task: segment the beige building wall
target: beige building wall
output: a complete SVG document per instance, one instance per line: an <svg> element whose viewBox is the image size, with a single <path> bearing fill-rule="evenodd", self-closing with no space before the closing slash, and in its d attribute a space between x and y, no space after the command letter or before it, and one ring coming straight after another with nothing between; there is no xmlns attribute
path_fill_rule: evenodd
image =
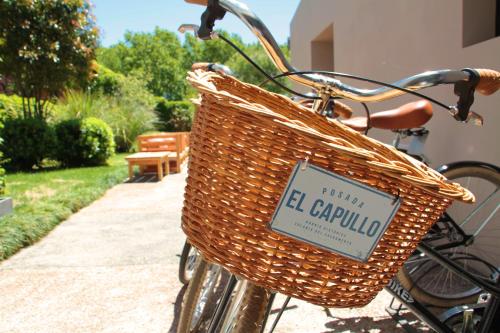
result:
<svg viewBox="0 0 500 333"><path fill-rule="evenodd" d="M357 74L379 80L392 82L407 76L431 69L489 68L500 70L500 38L494 36L495 0L302 0L291 23L291 52L293 65L300 69L332 69L336 71ZM449 116L446 110L436 106L434 110L434 117L427 126L432 131L427 142L426 153L434 166L447 162L462 160L479 160L500 165L500 92L492 96L477 95L472 109L484 117L485 123L483 127L459 123ZM451 86L426 89L421 91L449 104L457 103ZM372 112L390 108L416 98L403 97L382 103L370 104ZM388 143L392 137L391 133L373 130L369 134ZM363 87L371 87L365 83L342 80ZM355 103L350 103L361 116L361 107Z"/></svg>

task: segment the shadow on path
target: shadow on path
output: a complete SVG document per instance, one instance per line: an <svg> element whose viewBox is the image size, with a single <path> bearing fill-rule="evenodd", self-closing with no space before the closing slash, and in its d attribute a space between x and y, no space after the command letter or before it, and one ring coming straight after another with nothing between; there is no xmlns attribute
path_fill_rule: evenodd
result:
<svg viewBox="0 0 500 333"><path fill-rule="evenodd" d="M180 290L176 298L174 305L174 313L173 317L174 319L168 331L168 333L176 333L179 322L180 314L181 311L183 298L185 293L188 286L186 283Z"/></svg>
<svg viewBox="0 0 500 333"><path fill-rule="evenodd" d="M159 182L159 180L156 174L145 174L143 175L135 175L132 179L128 179L125 183L150 183Z"/></svg>
<svg viewBox="0 0 500 333"><path fill-rule="evenodd" d="M379 320L366 316L353 318L332 318L332 320L326 323L325 327L330 329L322 333L356 332L369 332L372 330L377 329L381 332L416 332L429 331L428 327L424 325L414 317L408 316L407 320L405 323L405 329L398 327L396 329L396 321L391 318L384 318Z"/></svg>

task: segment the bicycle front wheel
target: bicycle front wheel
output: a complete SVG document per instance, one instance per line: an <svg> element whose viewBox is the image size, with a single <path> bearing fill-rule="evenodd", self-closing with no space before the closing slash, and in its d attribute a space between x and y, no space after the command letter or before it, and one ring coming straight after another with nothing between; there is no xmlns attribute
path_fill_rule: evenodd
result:
<svg viewBox="0 0 500 333"><path fill-rule="evenodd" d="M187 241L186 241L183 248L181 255L179 266L179 271L178 276L181 283L185 284L189 283L194 271L196 261L199 255L198 250L194 247Z"/></svg>
<svg viewBox="0 0 500 333"><path fill-rule="evenodd" d="M255 285L246 280L239 280L223 313L223 316L217 330L215 331L222 333L257 333L262 332L262 328L267 318L267 309L271 301L271 293L265 289Z"/></svg>
<svg viewBox="0 0 500 333"><path fill-rule="evenodd" d="M188 287L184 296L183 303L177 333L200 333L207 332L214 312L220 299L222 296L230 274L220 266L208 263L200 256L198 256L196 266Z"/></svg>
<svg viewBox="0 0 500 333"><path fill-rule="evenodd" d="M482 278L493 280L497 278L500 265L500 247L497 242L500 237L500 225L498 220L500 175L497 169L479 165L468 165L450 169L442 174L449 179L459 183L473 192L477 202L473 205L456 202L448 209L447 213L449 217L457 227L448 227L443 219L437 222L436 227L440 230L430 237L423 238L432 246L439 246L458 241L459 245L439 251L440 253L462 266L466 270ZM457 305L475 303L480 293L481 289L463 278L424 256L416 254L407 261L399 272L397 276L401 284L420 302L440 307L451 307ZM468 239L463 242L459 241L464 236L456 230L462 230Z"/></svg>

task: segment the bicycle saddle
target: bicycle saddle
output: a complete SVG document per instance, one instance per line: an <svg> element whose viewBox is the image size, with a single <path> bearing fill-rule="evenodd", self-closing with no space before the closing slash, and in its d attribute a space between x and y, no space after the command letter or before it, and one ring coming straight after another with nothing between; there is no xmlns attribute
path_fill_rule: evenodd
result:
<svg viewBox="0 0 500 333"><path fill-rule="evenodd" d="M403 129L420 127L426 123L431 119L433 112L432 106L430 102L425 100L421 100L405 104L395 109L375 113L370 116L369 125L367 117L355 117L341 121L342 123L357 131L363 132L368 128L375 128L391 130Z"/></svg>

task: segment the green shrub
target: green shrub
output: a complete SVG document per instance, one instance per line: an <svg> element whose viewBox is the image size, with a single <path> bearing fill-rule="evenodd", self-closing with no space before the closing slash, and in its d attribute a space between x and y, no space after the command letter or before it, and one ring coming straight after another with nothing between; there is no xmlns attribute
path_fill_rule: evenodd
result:
<svg viewBox="0 0 500 333"><path fill-rule="evenodd" d="M127 80L121 81L115 94L111 96L95 93L90 94L77 91L67 91L64 97L59 102L57 106L57 112L54 113L56 121L72 119L76 118L81 119L88 117L95 117L104 120L112 129L115 136L116 148L121 152L130 150L137 136L147 131L153 130L157 121L156 113L154 111L154 98L145 88L143 82L133 77L129 77Z"/></svg>
<svg viewBox="0 0 500 333"><path fill-rule="evenodd" d="M104 110L108 110L109 106L109 101L107 97L95 94L90 94L76 90L67 90L56 105L56 109L54 113L54 121L57 122L62 120L77 119L83 119L89 117L95 117L101 119L100 115Z"/></svg>
<svg viewBox="0 0 500 333"><path fill-rule="evenodd" d="M111 128L103 121L99 119L90 117L82 120L78 119L72 119L63 121L57 124L55 128L58 143L55 152L55 158L65 166L99 165L105 163L107 159L114 154L115 145Z"/></svg>
<svg viewBox="0 0 500 333"><path fill-rule="evenodd" d="M2 197L5 195L6 179L5 174L5 170L4 168L0 166L0 197ZM4 158L3 157L3 153L0 152L0 159Z"/></svg>
<svg viewBox="0 0 500 333"><path fill-rule="evenodd" d="M38 118L12 118L5 120L4 127L0 132L0 136L3 140L0 150L4 153L6 161L5 167L9 170L30 170L35 166L40 166L43 159L50 156L55 144L55 137L53 128L49 126L46 122Z"/></svg>
<svg viewBox="0 0 500 333"><path fill-rule="evenodd" d="M2 165L4 163L3 158L3 154L0 150L0 197L3 197L5 194L6 179L5 178L5 170ZM0 136L0 146L2 145L3 141L3 140ZM3 129L3 125L1 122L0 124L0 131L2 127Z"/></svg>
<svg viewBox="0 0 500 333"><path fill-rule="evenodd" d="M134 77L128 77L126 83L121 86L118 94L115 95L112 100L112 107L109 112L105 113L102 118L112 127L116 134L117 151L123 152L131 150L137 136L147 131L154 130L157 119L154 109L155 105L155 99L153 95L147 91L144 82Z"/></svg>
<svg viewBox="0 0 500 333"><path fill-rule="evenodd" d="M115 72L111 70L102 64L98 64L98 68L97 75L91 83L90 88L92 93L107 95L113 95L119 92L121 85L125 84L126 78L124 75Z"/></svg>
<svg viewBox="0 0 500 333"><path fill-rule="evenodd" d="M22 104L22 98L16 95L10 95L0 94L0 120L3 120L8 117L11 118L15 118L22 114L23 107Z"/></svg>
<svg viewBox="0 0 500 333"><path fill-rule="evenodd" d="M194 107L191 102L183 101L168 101L163 98L158 98L155 110L157 113L159 119L157 127L161 131L167 131L171 132L182 131L190 131L192 123L194 111Z"/></svg>

